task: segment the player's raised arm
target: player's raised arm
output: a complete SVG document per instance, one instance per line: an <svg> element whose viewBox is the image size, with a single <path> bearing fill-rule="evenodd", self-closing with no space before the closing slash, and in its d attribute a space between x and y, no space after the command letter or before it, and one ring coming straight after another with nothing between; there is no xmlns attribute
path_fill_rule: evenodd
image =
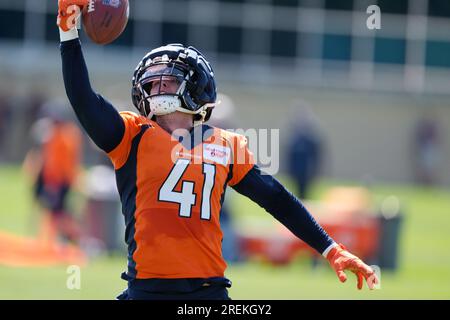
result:
<svg viewBox="0 0 450 320"><path fill-rule="evenodd" d="M62 68L65 88L69 100L81 124L88 134L98 147L106 152L110 152L121 142L125 129L124 123L120 115L112 105L100 95L96 94L93 90L90 83L88 72L81 48L81 44L78 37L78 32L75 26L75 17L79 9L88 4L88 0L58 0L58 16L57 23L59 27L61 43L60 47L62 62Z"/></svg>
<svg viewBox="0 0 450 320"><path fill-rule="evenodd" d="M363 283L363 279L366 279L370 289L373 289L378 280L373 270L357 257L351 254L341 245L336 244L333 240L316 221L314 218L296 197L283 186L280 182L270 175L263 174L256 164L239 182L232 187L238 192L246 196L261 206L285 226L294 234L329 260L331 266L335 271L341 282L346 281L345 269L353 272L357 277L357 287L361 290Z"/></svg>

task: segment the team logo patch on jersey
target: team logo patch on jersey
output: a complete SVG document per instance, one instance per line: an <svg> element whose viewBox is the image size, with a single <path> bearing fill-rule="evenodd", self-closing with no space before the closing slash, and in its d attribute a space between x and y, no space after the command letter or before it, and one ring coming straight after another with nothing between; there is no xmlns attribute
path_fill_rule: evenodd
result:
<svg viewBox="0 0 450 320"><path fill-rule="evenodd" d="M230 157L231 151L229 147L219 146L221 145L209 144L203 144L203 158L223 165L227 165Z"/></svg>

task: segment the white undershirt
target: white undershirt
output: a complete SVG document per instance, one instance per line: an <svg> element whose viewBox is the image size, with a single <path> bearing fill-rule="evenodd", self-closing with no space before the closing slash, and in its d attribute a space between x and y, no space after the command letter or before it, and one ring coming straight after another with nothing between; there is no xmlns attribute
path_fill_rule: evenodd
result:
<svg viewBox="0 0 450 320"><path fill-rule="evenodd" d="M328 246L322 254L325 258L326 258L328 254L333 248L338 246L339 245L335 242L332 242L334 243L329 246L329 248Z"/></svg>
<svg viewBox="0 0 450 320"><path fill-rule="evenodd" d="M60 40L61 42L68 41L75 39L76 39L79 37L77 28L74 28L66 32L59 28Z"/></svg>

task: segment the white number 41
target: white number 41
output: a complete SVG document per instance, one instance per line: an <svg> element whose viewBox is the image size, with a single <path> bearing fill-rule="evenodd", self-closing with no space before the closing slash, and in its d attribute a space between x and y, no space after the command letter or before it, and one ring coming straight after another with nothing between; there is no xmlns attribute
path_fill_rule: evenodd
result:
<svg viewBox="0 0 450 320"><path fill-rule="evenodd" d="M192 208L195 204L197 195L194 192L195 182L186 180L182 181L181 192L173 191L190 164L190 160L186 159L178 159L159 191L158 200L167 202L178 203L179 205L179 216L183 217L190 218L192 213ZM210 200L215 179L216 170L215 165L203 163L203 169L204 181L202 190L201 217L202 220L211 220L211 207Z"/></svg>

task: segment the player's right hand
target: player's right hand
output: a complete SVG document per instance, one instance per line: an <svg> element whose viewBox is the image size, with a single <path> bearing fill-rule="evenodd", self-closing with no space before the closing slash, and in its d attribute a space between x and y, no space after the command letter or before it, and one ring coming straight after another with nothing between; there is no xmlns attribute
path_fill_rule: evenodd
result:
<svg viewBox="0 0 450 320"><path fill-rule="evenodd" d="M72 29L76 26L76 19L79 15L84 6L88 5L89 0L58 0L58 11L57 24L62 30L66 32Z"/></svg>

